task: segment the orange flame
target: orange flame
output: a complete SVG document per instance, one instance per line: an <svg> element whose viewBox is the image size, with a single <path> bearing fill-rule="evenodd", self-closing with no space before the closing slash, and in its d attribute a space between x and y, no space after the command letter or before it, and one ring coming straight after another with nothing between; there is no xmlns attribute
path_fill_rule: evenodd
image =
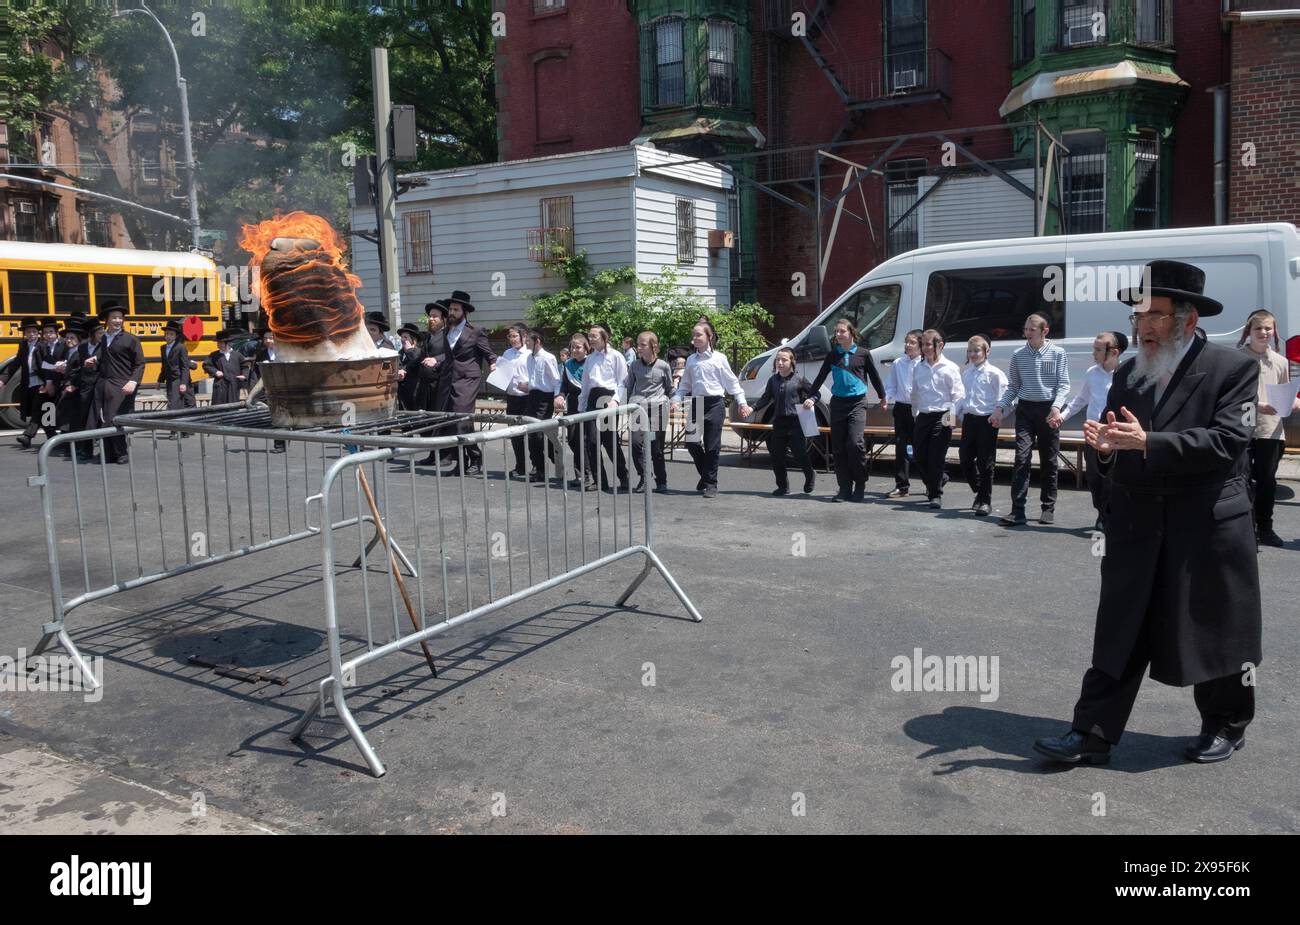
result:
<svg viewBox="0 0 1300 925"><path fill-rule="evenodd" d="M253 255L250 266L259 269L254 275L254 289L267 313L269 327L280 342L312 348L326 340L341 341L357 330L364 319L364 309L355 294L362 281L349 272L343 258L344 242L323 217L300 211L294 211L256 224L242 226L239 246ZM278 238L299 240L273 249L272 244Z"/></svg>

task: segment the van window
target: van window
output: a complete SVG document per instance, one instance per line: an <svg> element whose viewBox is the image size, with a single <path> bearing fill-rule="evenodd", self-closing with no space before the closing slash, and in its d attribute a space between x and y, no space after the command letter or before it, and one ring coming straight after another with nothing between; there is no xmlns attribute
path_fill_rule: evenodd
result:
<svg viewBox="0 0 1300 925"><path fill-rule="evenodd" d="M833 341L835 324L846 317L859 329L859 345L872 349L893 342L902 288L898 283L865 288L852 295L827 317L825 324L828 336Z"/></svg>
<svg viewBox="0 0 1300 925"><path fill-rule="evenodd" d="M29 271L9 270L8 276L11 313L48 313L48 298L46 273L42 271Z"/></svg>
<svg viewBox="0 0 1300 925"><path fill-rule="evenodd" d="M968 268L932 272L929 278L924 315L924 326L941 331L948 343L960 343L979 333L994 341L1022 339L1024 322L1028 315L1037 312L1048 318L1052 338L1066 337L1065 307L1063 301L1049 302L1044 297L1049 265L1019 265L993 268Z"/></svg>

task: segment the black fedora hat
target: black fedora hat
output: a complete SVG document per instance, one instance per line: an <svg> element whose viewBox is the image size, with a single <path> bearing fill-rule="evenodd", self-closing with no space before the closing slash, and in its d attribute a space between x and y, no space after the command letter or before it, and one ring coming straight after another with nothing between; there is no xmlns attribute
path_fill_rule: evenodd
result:
<svg viewBox="0 0 1300 925"><path fill-rule="evenodd" d="M122 313L124 317L126 313L126 307L119 303L114 301L103 303L99 310L98 317L101 320L106 321L110 313L116 311Z"/></svg>
<svg viewBox="0 0 1300 925"><path fill-rule="evenodd" d="M228 341L233 337L246 333L245 331L239 329L223 328L214 335L214 340L218 342Z"/></svg>
<svg viewBox="0 0 1300 925"><path fill-rule="evenodd" d="M34 328L39 331L42 327L42 320L34 317L23 318L21 325L21 329L24 331Z"/></svg>
<svg viewBox="0 0 1300 925"><path fill-rule="evenodd" d="M180 322L173 320L166 323L161 330L164 332L171 331L177 334L178 338L182 336L182 328Z"/></svg>
<svg viewBox="0 0 1300 925"><path fill-rule="evenodd" d="M449 298L443 301L449 307L452 302L460 303L463 307L465 313L470 313L476 310L472 302L469 294L462 290L454 290Z"/></svg>
<svg viewBox="0 0 1300 925"><path fill-rule="evenodd" d="M431 315L435 310L440 312L445 319L447 311L447 306L445 300L436 300L436 301L425 304L424 309L426 316Z"/></svg>
<svg viewBox="0 0 1300 925"><path fill-rule="evenodd" d="M399 327L398 332L399 336L403 333L408 333L418 338L422 332L420 330L414 322L407 322Z"/></svg>
<svg viewBox="0 0 1300 925"><path fill-rule="evenodd" d="M69 334L74 334L80 339L85 339L86 335L85 329L78 325L70 324L66 324L59 332L60 336L65 336Z"/></svg>
<svg viewBox="0 0 1300 925"><path fill-rule="evenodd" d="M367 325L374 324L383 332L389 332L390 326L384 314L378 311L372 311L365 314L365 321Z"/></svg>
<svg viewBox="0 0 1300 925"><path fill-rule="evenodd" d="M1193 265L1173 260L1155 260L1146 265L1143 272L1143 286L1120 291L1115 298L1131 306L1139 303L1144 296L1164 296L1192 304L1201 316L1219 315L1224 308L1221 303L1204 295L1205 272Z"/></svg>

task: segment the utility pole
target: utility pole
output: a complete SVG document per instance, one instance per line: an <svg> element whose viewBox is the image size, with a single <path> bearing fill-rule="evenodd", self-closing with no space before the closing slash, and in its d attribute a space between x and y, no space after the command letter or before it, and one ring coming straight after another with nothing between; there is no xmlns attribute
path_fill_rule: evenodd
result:
<svg viewBox="0 0 1300 925"><path fill-rule="evenodd" d="M373 103L375 116L377 213L379 218L377 229L382 286L385 297L385 313L393 330L397 329L401 322L400 289L395 228L396 195L395 176L395 165L392 159L390 129L391 113L387 48L382 47L372 48Z"/></svg>
<svg viewBox="0 0 1300 925"><path fill-rule="evenodd" d="M155 22L164 35L173 60L180 101L186 178L189 204L189 222L191 234L191 247L195 250L200 249L201 243L200 237L201 231L199 215L187 87L187 81L182 77L178 57L174 43L167 29L142 0L140 9L128 9L112 14L116 17L133 13L146 15Z"/></svg>

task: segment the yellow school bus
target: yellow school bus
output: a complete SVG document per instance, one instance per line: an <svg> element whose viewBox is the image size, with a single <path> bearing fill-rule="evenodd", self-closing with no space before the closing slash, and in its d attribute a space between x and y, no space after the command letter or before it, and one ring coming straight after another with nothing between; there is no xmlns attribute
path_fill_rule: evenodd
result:
<svg viewBox="0 0 1300 925"><path fill-rule="evenodd" d="M200 360L215 349L214 335L222 326L223 306L233 295L219 277L215 263L207 257L189 253L106 248L94 246L0 241L0 291L3 313L0 317L0 375L8 379L0 394L0 405L14 404L20 377L11 374L19 343L23 342L22 322L29 317L43 321L52 318L62 326L73 312L79 311L93 319L105 303L118 302L127 309L123 326L141 340L146 358L144 385L151 385L159 379L163 325L172 320L183 322L192 315L201 320L202 336L197 340L186 339L191 357ZM0 413L8 426L20 426L15 408L2 407ZM191 374L196 380L205 377L201 366ZM198 329L200 321L191 321L189 330Z"/></svg>

